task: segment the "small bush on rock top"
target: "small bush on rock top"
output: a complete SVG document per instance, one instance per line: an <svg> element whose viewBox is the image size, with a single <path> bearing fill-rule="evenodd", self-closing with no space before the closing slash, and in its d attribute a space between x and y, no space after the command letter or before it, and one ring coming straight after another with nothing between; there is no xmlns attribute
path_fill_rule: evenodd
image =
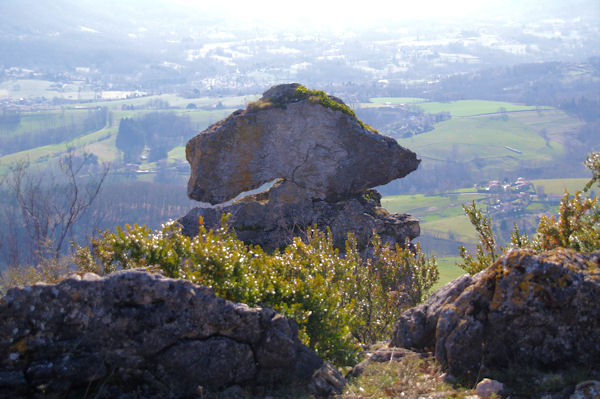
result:
<svg viewBox="0 0 600 399"><path fill-rule="evenodd" d="M360 125L364 128L371 131L377 132L377 130L359 120L353 110L348 106L333 99L323 91L307 89L305 86L301 85L295 89L295 93L298 99L307 99L312 102L334 110L339 111L356 118Z"/></svg>
<svg viewBox="0 0 600 399"><path fill-rule="evenodd" d="M402 311L422 300L438 277L436 260L425 257L417 246L416 252L397 246L393 249L374 235L372 257L367 259L360 258L353 236L349 236L345 256L341 256L333 245L331 234L313 228L308 230L306 242L297 237L286 249L269 254L257 246L250 247L238 240L223 218L221 227L215 231L205 229L201 223L199 236L189 238L183 235L178 224L169 222L156 232L142 225L118 227L115 232L106 231L88 247L77 248L77 263L80 270L104 274L118 270L139 267L151 267L170 277L187 279L196 283L212 287L216 294L231 301L246 303L251 306L268 306L295 320L298 324L300 339L320 355L340 366L354 364L361 343L369 343L389 336L394 323Z"/></svg>

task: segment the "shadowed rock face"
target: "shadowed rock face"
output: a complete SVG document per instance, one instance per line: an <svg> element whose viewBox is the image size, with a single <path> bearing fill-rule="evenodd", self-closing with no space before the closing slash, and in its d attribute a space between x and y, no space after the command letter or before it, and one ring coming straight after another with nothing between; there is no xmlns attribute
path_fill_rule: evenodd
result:
<svg viewBox="0 0 600 399"><path fill-rule="evenodd" d="M271 250L288 244L292 238L314 224L323 229L330 226L336 246L343 248L348 232L354 233L360 246L367 245L374 229L385 241L402 243L419 235L418 221L408 215L392 215L380 206L380 195L370 188L404 176L417 168L420 161L413 152L402 147L392 138L378 134L363 125L339 99L321 93L326 105L315 96L299 93L297 84L276 86L265 92L260 101L212 126L188 142L185 152L192 169L187 191L190 198L214 204L229 200L244 192L255 189L268 182L277 181L266 193L245 197L229 205L218 205L213 208L196 208L179 220L188 236L197 235L200 215L208 228L218 227L222 214L232 214L229 222L242 240Z"/></svg>
<svg viewBox="0 0 600 399"><path fill-rule="evenodd" d="M229 206L218 206L211 208L198 207L193 209L184 217L178 220L183 227L183 234L194 237L199 231L198 221L201 215L204 225L212 228L219 226L222 214L231 214L228 223L234 227L238 238L243 241L252 243L270 251L289 244L294 237L300 235L314 224L323 229L329 225L334 245L338 248L344 248L348 232L353 232L361 249L366 246L374 230L386 242L395 243L418 237L420 233L420 227L417 219L407 214L391 214L380 206L380 195L374 190L368 190L368 200L363 192L344 200L332 203L324 200L308 200L296 202L290 199L301 198L302 193L294 195L296 187L287 183L278 183L267 193L247 197Z"/></svg>
<svg viewBox="0 0 600 399"><path fill-rule="evenodd" d="M363 127L354 116L324 106L307 99L299 100L294 97L297 84L277 86L266 92L259 103L276 105L262 109L256 107L237 112L191 139L186 146L186 157L191 166L191 175L188 185L188 195L195 200L217 204L232 199L243 192L258 188L263 184L278 178L292 183L306 191L304 197L334 201L404 176L417 168L419 163L415 153L402 147L392 138L378 134Z"/></svg>
<svg viewBox="0 0 600 399"><path fill-rule="evenodd" d="M324 366L318 355L301 344L297 337L295 323L269 309L253 308L216 297L212 290L183 280L172 279L135 270L115 273L105 278L89 273L67 279L56 285L37 285L20 289L11 289L4 298L0 298L0 397L89 397L106 398L127 397L164 398L198 397L198 386L207 391L221 391L233 386L248 388L297 386L302 391L316 382L311 380L313 373ZM313 387L315 395L340 391L343 380L339 374L329 372L329 381L336 382L333 386L319 380L319 389Z"/></svg>
<svg viewBox="0 0 600 399"><path fill-rule="evenodd" d="M600 341L597 336L600 329L600 252L586 254L564 249L558 249L539 254L526 250L512 250L489 268L474 276L462 276L439 290L425 303L405 312L396 324L390 346L420 349L435 349L435 356L451 374L476 376L482 366L496 368L519 365L560 370L569 366L600 367Z"/></svg>

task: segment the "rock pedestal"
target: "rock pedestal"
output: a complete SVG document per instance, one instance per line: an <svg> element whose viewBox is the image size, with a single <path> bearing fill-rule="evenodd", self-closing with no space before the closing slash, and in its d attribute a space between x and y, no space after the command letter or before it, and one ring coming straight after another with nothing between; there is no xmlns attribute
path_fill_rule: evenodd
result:
<svg viewBox="0 0 600 399"><path fill-rule="evenodd" d="M337 243L342 244L348 232L356 233L360 245L365 245L374 229L388 241L399 242L414 238L419 234L418 221L408 215L391 215L380 206L379 194L369 189L406 175L417 168L420 161L413 152L402 147L392 138L381 135L361 123L339 99L324 94L314 95L309 94L298 84L276 86L266 92L259 101L215 124L189 141L186 148L186 155L191 167L191 176L188 185L188 194L192 199L213 204L220 204L248 191L256 189L266 183L275 182L268 192L244 198L231 204L207 208L196 208L179 221L184 225L184 232L191 235L197 232L198 217L202 216L206 225L210 227L218 225L221 213L232 213L233 217L230 222L242 240L272 249L289 243L289 238L313 224L320 228L330 227Z"/></svg>

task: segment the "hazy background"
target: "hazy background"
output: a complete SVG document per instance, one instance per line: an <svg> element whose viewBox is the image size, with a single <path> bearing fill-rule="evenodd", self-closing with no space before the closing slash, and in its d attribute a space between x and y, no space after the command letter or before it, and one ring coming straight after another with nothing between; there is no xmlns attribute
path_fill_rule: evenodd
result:
<svg viewBox="0 0 600 399"><path fill-rule="evenodd" d="M0 183L0 264L17 264L32 261L26 249L34 246L8 179L18 162L28 162L32 176L60 175L57 162L69 152L86 163L80 176L90 181L101 173L104 162L110 164L110 173L97 200L68 236L79 242L98 228L114 228L116 224L141 223L156 228L168 219L183 216L195 203L185 197L189 167L185 159L185 143L194 135L258 97L277 83L296 82L341 97L364 121L416 152L423 161L418 171L378 189L385 195L383 205L393 212L409 212L420 218L425 251L455 256L458 243L473 244L476 238L459 205L475 199L494 218L496 232L506 240L514 221L524 231L533 232L541 214L555 214L562 191L579 189L588 175L582 163L589 151L600 150L600 4L599 0L501 1L320 1L62 0L0 0ZM532 182L529 194L500 196L486 191L492 181L515 186L518 176ZM64 183L45 184L38 200L57 198L66 190Z"/></svg>

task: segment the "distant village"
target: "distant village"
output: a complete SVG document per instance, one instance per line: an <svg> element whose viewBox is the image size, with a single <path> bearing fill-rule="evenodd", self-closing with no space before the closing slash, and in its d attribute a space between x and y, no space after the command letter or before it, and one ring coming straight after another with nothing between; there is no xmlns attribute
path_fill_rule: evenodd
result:
<svg viewBox="0 0 600 399"><path fill-rule="evenodd" d="M536 189L533 183L520 176L515 182L506 181L490 180L487 184L475 186L477 192L489 194L488 201L489 199L488 214L491 216L498 216L503 217L525 212L530 203L534 201L557 203L560 201L561 196L545 194L542 185Z"/></svg>

